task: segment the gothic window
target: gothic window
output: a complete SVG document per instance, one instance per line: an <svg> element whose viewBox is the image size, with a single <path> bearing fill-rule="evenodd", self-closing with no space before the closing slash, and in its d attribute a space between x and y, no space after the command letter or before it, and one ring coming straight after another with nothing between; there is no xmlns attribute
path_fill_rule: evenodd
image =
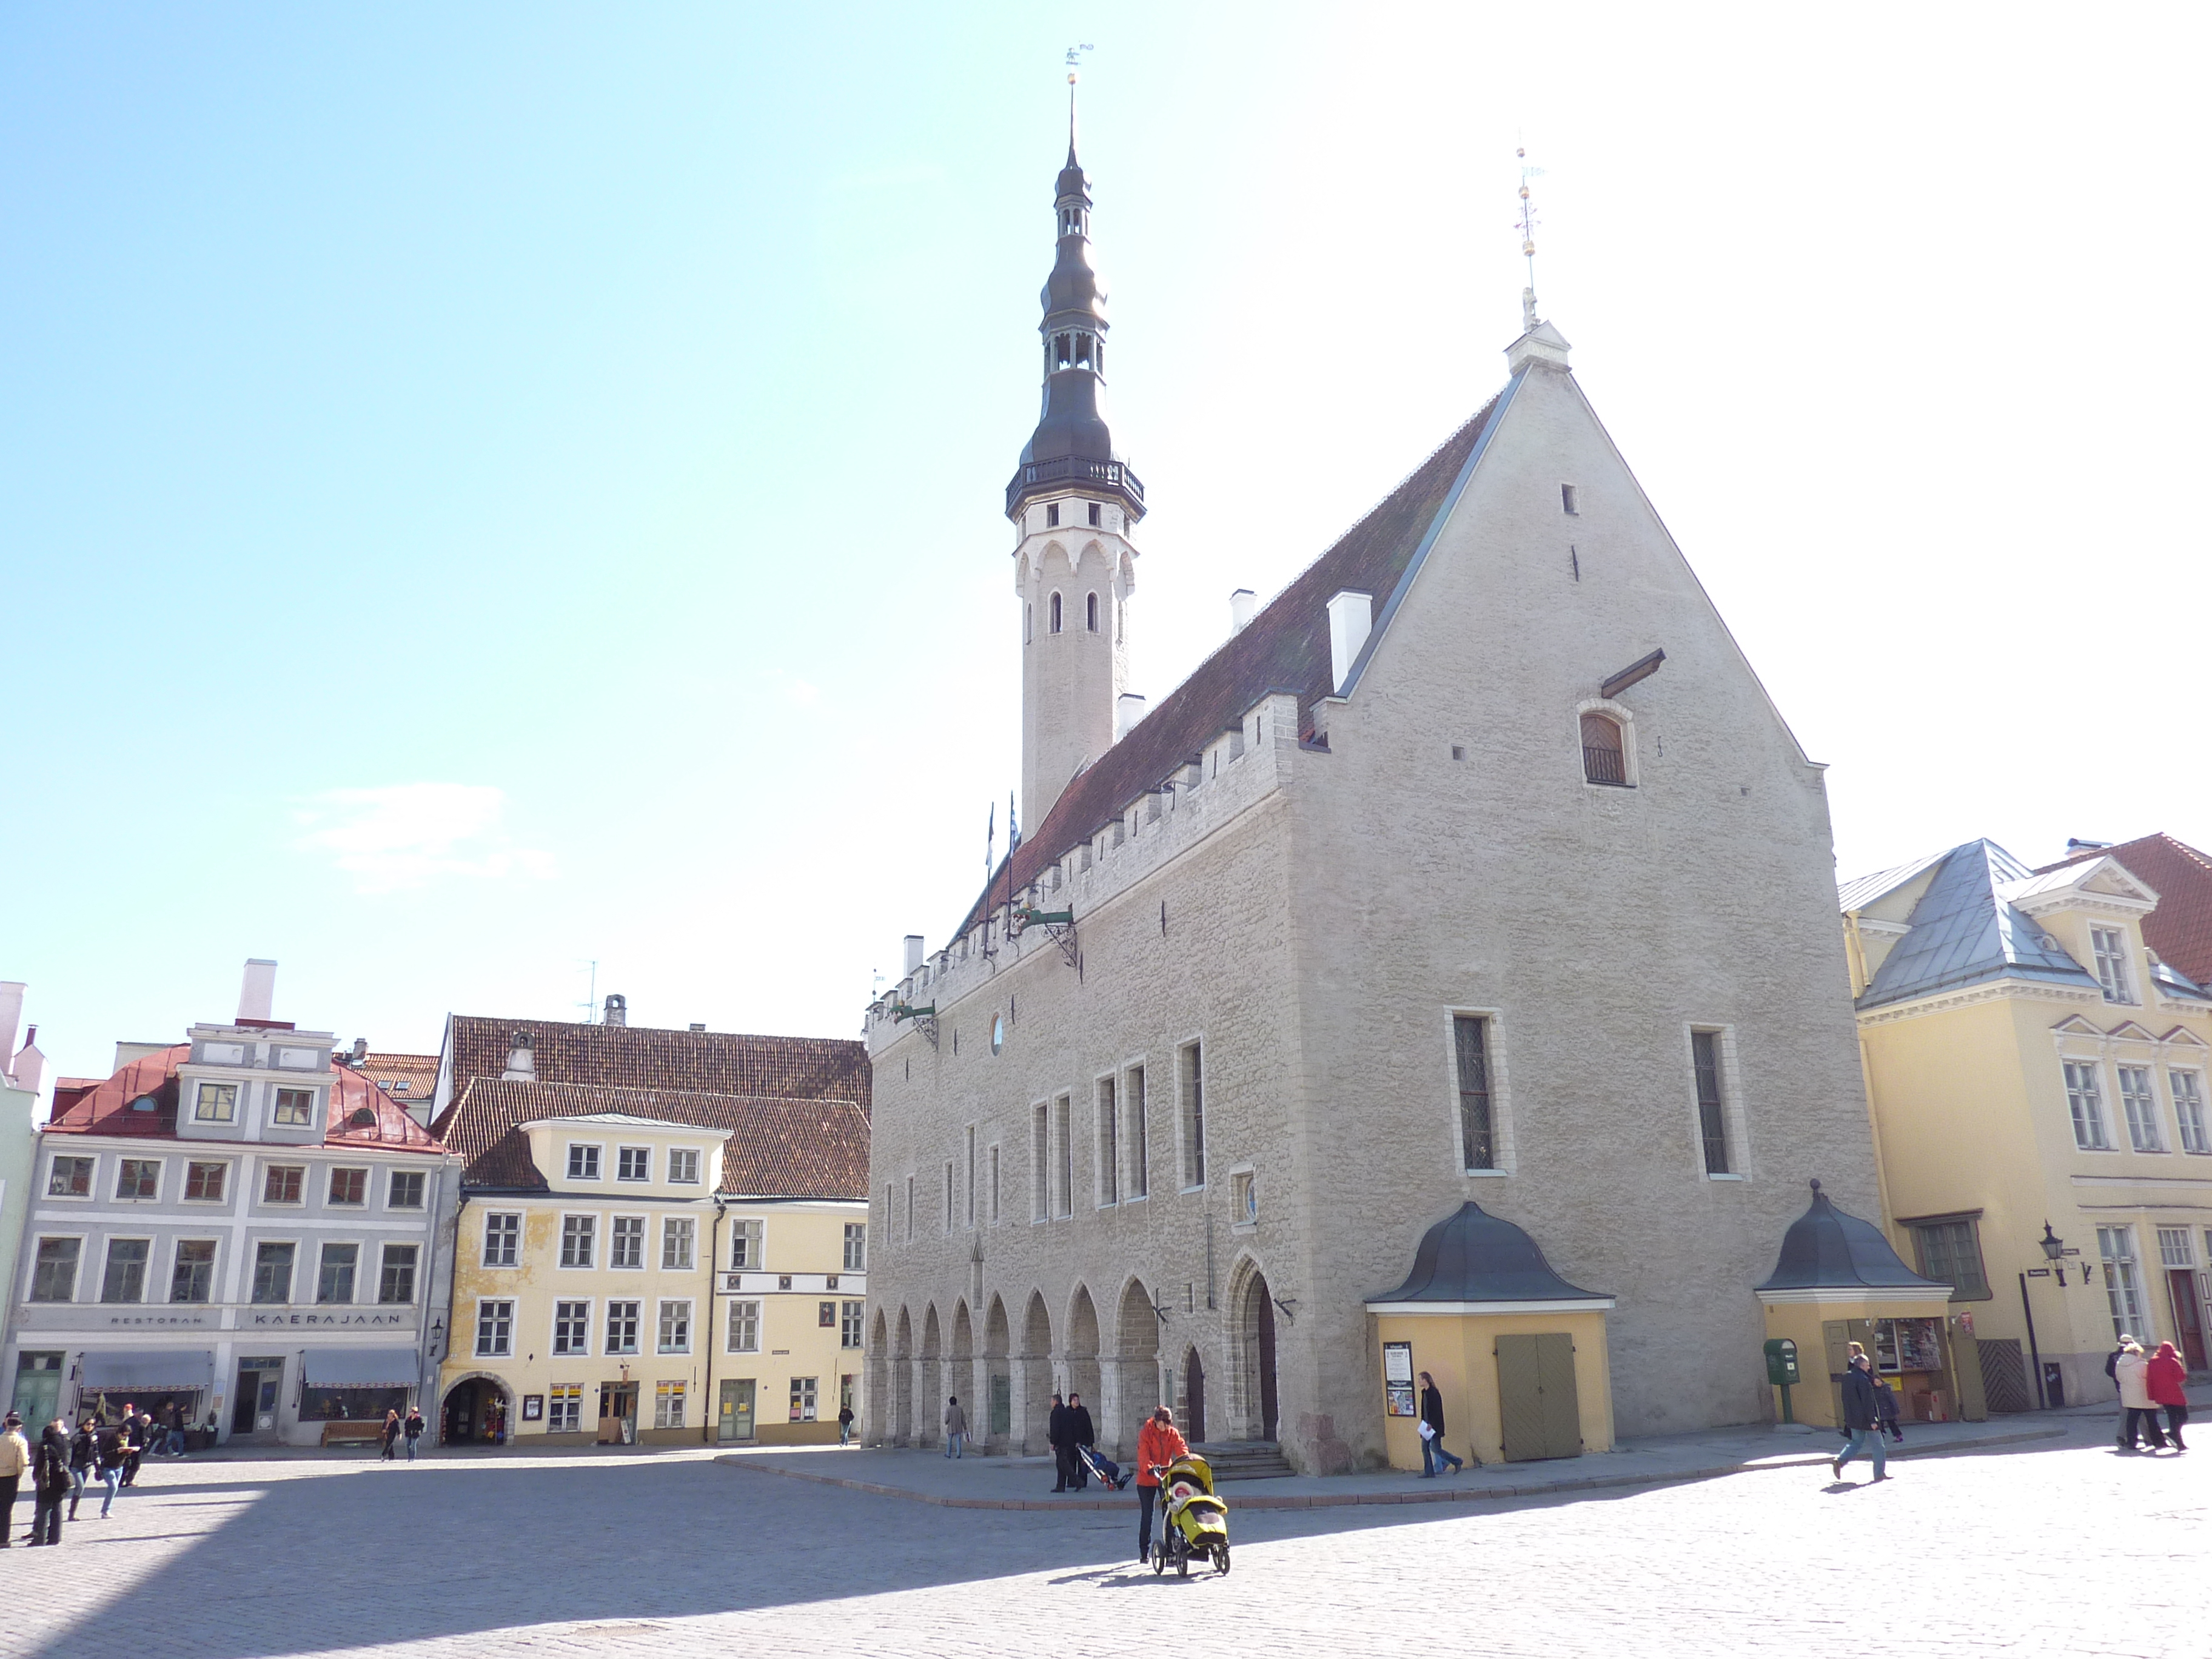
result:
<svg viewBox="0 0 2212 1659"><path fill-rule="evenodd" d="M1062 631L1062 605L1061 597L1057 592L1050 596L1048 618L1048 631L1056 635Z"/></svg>
<svg viewBox="0 0 2212 1659"><path fill-rule="evenodd" d="M1069 335L1063 333L1054 337L1053 361L1055 369L1065 369L1071 367L1073 362L1072 340Z"/></svg>
<svg viewBox="0 0 2212 1659"><path fill-rule="evenodd" d="M1094 633L1098 632L1098 598L1095 592L1086 596L1086 620L1088 631Z"/></svg>
<svg viewBox="0 0 2212 1659"><path fill-rule="evenodd" d="M1586 781L1589 783L1624 787L1627 784L1622 728L1620 723L1605 714L1592 712L1581 716L1580 730Z"/></svg>
<svg viewBox="0 0 2212 1659"><path fill-rule="evenodd" d="M1075 336L1074 345L1074 360L1078 367L1091 367L1092 353L1092 338L1089 334L1079 333Z"/></svg>
<svg viewBox="0 0 2212 1659"><path fill-rule="evenodd" d="M1103 507L1096 502L1088 504L1088 523L1094 527L1103 526Z"/></svg>

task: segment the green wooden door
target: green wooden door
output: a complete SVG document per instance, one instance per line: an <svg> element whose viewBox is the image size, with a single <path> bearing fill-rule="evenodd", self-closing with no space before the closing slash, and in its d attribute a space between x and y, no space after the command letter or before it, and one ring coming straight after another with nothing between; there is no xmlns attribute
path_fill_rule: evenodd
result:
<svg viewBox="0 0 2212 1659"><path fill-rule="evenodd" d="M987 1435L994 1440L1003 1442L1011 1435L1011 1387L1010 1376L993 1372L989 1378L988 1416Z"/></svg>
<svg viewBox="0 0 2212 1659"><path fill-rule="evenodd" d="M1563 1332L1531 1335L1502 1335L1496 1339L1504 1456L1509 1462L1579 1455L1582 1450L1577 1395L1574 1376L1572 1338Z"/></svg>

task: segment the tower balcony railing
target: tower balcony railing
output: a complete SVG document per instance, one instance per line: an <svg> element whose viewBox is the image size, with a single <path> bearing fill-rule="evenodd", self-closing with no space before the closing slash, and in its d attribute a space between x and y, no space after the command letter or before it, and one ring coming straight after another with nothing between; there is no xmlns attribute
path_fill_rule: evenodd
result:
<svg viewBox="0 0 2212 1659"><path fill-rule="evenodd" d="M1091 484L1120 491L1141 507L1144 499L1143 485L1132 469L1121 463L1073 457L1064 457L1020 465L1006 488L1006 507L1011 516L1024 494L1041 487L1060 484Z"/></svg>

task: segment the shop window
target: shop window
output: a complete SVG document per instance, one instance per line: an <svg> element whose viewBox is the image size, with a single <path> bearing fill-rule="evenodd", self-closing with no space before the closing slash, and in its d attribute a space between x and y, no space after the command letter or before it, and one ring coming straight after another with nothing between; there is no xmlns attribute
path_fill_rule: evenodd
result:
<svg viewBox="0 0 2212 1659"><path fill-rule="evenodd" d="M580 1431L582 1385L555 1385L548 1390L548 1432L576 1432Z"/></svg>
<svg viewBox="0 0 2212 1659"><path fill-rule="evenodd" d="M655 1384L654 1427L660 1430L680 1429L684 1426L686 1383L679 1381L662 1381Z"/></svg>
<svg viewBox="0 0 2212 1659"><path fill-rule="evenodd" d="M791 1378L789 1397L789 1420L793 1422L814 1422L817 1416L817 1379L814 1377Z"/></svg>

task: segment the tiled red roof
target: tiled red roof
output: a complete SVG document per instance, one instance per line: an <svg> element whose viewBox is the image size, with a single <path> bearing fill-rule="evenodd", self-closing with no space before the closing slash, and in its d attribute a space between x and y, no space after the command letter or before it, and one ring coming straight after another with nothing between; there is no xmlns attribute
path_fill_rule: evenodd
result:
<svg viewBox="0 0 2212 1659"><path fill-rule="evenodd" d="M612 1112L728 1130L719 1191L754 1196L863 1200L868 1195L869 1121L859 1103L570 1084L508 1082L478 1077L435 1124L440 1137L465 1159L464 1186L543 1190L546 1182L530 1158L523 1124L539 1120Z"/></svg>
<svg viewBox="0 0 2212 1659"><path fill-rule="evenodd" d="M58 1092L53 1116L46 1127L50 1133L175 1139L179 1090L178 1067L190 1058L190 1044L179 1044L134 1060L107 1079L64 1101ZM364 1077L343 1068L335 1068L325 1136L327 1144L435 1153L443 1150L397 1100ZM131 1102L149 1097L155 1103L152 1110L134 1110ZM365 1109L373 1121L356 1126L352 1118Z"/></svg>
<svg viewBox="0 0 2212 1659"><path fill-rule="evenodd" d="M439 1061L439 1055L369 1053L354 1067L387 1092L409 1103L430 1101L434 1094Z"/></svg>
<svg viewBox="0 0 2212 1659"><path fill-rule="evenodd" d="M2159 833L2107 848L2094 849L2042 868L2038 874L2100 857L2111 856L2160 895L2157 907L2142 922L2145 943L2164 961L2200 986L2212 986L2212 857L2166 834Z"/></svg>
<svg viewBox="0 0 2212 1659"><path fill-rule="evenodd" d="M1157 787L1273 691L1297 694L1302 733L1310 730L1311 705L1333 693L1326 605L1340 591L1370 593L1377 622L1498 404L1495 397L1391 493L1206 660L1139 724L1073 781L1013 854L1011 883L1003 862L959 930L973 927L992 904L1033 883L1045 868L1108 824L1142 793Z"/></svg>
<svg viewBox="0 0 2212 1659"><path fill-rule="evenodd" d="M694 1091L711 1095L848 1101L868 1109L872 1073L865 1044L856 1040L682 1031L648 1027L454 1015L449 1021L447 1043L453 1053L453 1095L456 1101L475 1079L498 1080L506 1072L515 1032L530 1032L537 1082Z"/></svg>

